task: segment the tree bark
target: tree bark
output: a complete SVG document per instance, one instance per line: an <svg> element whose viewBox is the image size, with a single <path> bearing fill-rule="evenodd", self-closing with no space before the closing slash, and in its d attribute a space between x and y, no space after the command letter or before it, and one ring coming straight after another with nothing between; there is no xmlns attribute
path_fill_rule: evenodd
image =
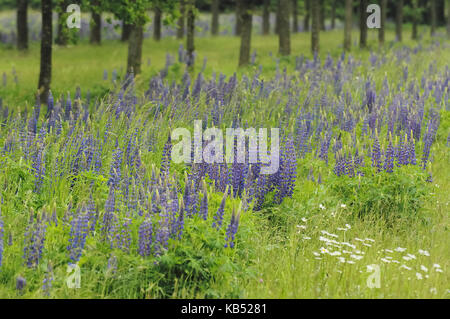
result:
<svg viewBox="0 0 450 319"><path fill-rule="evenodd" d="M313 54L318 53L320 48L319 44L320 38L320 12L319 1L311 0L310 3L312 21L311 30L311 47Z"/></svg>
<svg viewBox="0 0 450 319"><path fill-rule="evenodd" d="M270 32L270 0L264 0L263 5L262 30L263 35L268 35Z"/></svg>
<svg viewBox="0 0 450 319"><path fill-rule="evenodd" d="M40 92L40 99L41 103L47 103L47 101L50 89L52 69L52 44L53 40L52 23L52 0L41 0L42 24L41 52L40 65L40 72L39 79L38 88Z"/></svg>
<svg viewBox="0 0 450 319"><path fill-rule="evenodd" d="M450 0L446 0L447 17L447 38L450 39Z"/></svg>
<svg viewBox="0 0 450 319"><path fill-rule="evenodd" d="M275 28L275 34L279 35L279 29L280 13L280 0L276 0L277 6L276 11Z"/></svg>
<svg viewBox="0 0 450 319"><path fill-rule="evenodd" d="M212 12L211 34L215 36L216 35L218 35L219 31L219 9L220 11L219 4L219 0L212 0L212 4L211 8Z"/></svg>
<svg viewBox="0 0 450 319"><path fill-rule="evenodd" d="M100 44L101 42L101 29L102 25L101 14L99 6L98 1L94 1L96 2L93 2L94 7L92 11L92 19L90 37L90 43L93 44Z"/></svg>
<svg viewBox="0 0 450 319"><path fill-rule="evenodd" d="M239 36L241 31L241 21L240 17L242 9L241 7L242 5L241 1L236 1L236 18L235 35L238 36Z"/></svg>
<svg viewBox="0 0 450 319"><path fill-rule="evenodd" d="M351 50L351 44L352 46L351 40L352 28L352 24L353 4L353 0L346 0L345 5L345 11L344 32L344 50L349 51Z"/></svg>
<svg viewBox="0 0 450 319"><path fill-rule="evenodd" d="M68 4L67 5L66 1L63 1L59 3L59 11L57 17L57 34L55 39L55 43L61 46L66 46L68 42L69 39L68 34L69 31L67 25L66 18L67 20L67 15L65 11Z"/></svg>
<svg viewBox="0 0 450 319"><path fill-rule="evenodd" d="M238 2L241 2L240 7L240 14L239 18L241 21L240 23L241 27L241 40L239 62L239 67L246 65L250 62L251 39L252 25L252 16L251 12L252 8L250 1L244 0L238 0Z"/></svg>
<svg viewBox="0 0 450 319"><path fill-rule="evenodd" d="M195 4L194 0L188 0L187 5L188 5L187 10L187 43L186 47L187 53L187 65L189 69L193 69L194 65L194 55L195 47L194 43L195 29L195 13L194 15Z"/></svg>
<svg viewBox="0 0 450 319"><path fill-rule="evenodd" d="M367 0L360 0L360 48L366 48L367 46L367 18L368 16L366 11L367 7Z"/></svg>
<svg viewBox="0 0 450 319"><path fill-rule="evenodd" d="M325 31L325 5L324 0L319 0L320 2L319 7L320 5L320 29L323 31Z"/></svg>
<svg viewBox="0 0 450 319"><path fill-rule="evenodd" d="M132 26L129 24L125 24L127 23L123 22L122 27L121 41L124 42L128 41L129 39Z"/></svg>
<svg viewBox="0 0 450 319"><path fill-rule="evenodd" d="M18 0L17 3L17 46L18 50L27 50L28 48L28 27L27 18L28 0Z"/></svg>
<svg viewBox="0 0 450 319"><path fill-rule="evenodd" d="M431 35L434 36L436 31L437 21L436 2L436 0L430 0L430 11L431 21L430 26L431 24Z"/></svg>
<svg viewBox="0 0 450 319"><path fill-rule="evenodd" d="M384 45L385 39L385 31L387 12L387 0L381 0L380 3L381 14L380 19L380 28L378 31L378 35L379 43L380 45Z"/></svg>
<svg viewBox="0 0 450 319"><path fill-rule="evenodd" d="M142 57L143 35L143 26L139 25L132 25L129 38L128 51L127 71L136 74L140 74L141 72Z"/></svg>
<svg viewBox="0 0 450 319"><path fill-rule="evenodd" d="M160 41L161 37L161 24L162 12L161 10L157 5L154 9L153 29L153 39L156 41Z"/></svg>
<svg viewBox="0 0 450 319"><path fill-rule="evenodd" d="M290 38L289 15L290 5L290 0L279 0L280 11L279 28L279 54L283 56L291 55L290 54L291 47Z"/></svg>
<svg viewBox="0 0 450 319"><path fill-rule="evenodd" d="M307 32L310 30L310 18L311 4L311 0L304 0L305 8L304 26L304 31Z"/></svg>
<svg viewBox="0 0 450 319"><path fill-rule="evenodd" d="M418 38L418 17L417 13L418 9L418 0L412 0L413 13L412 18L412 38L413 40L417 40Z"/></svg>
<svg viewBox="0 0 450 319"><path fill-rule="evenodd" d="M397 41L401 42L402 40L402 34L403 14L403 0L397 0L396 3L397 4L396 9L396 19L395 17L396 25L396 35Z"/></svg>
<svg viewBox="0 0 450 319"><path fill-rule="evenodd" d="M299 28L298 19L298 0L292 0L292 12L293 16L292 31L293 33L297 33Z"/></svg>
<svg viewBox="0 0 450 319"><path fill-rule="evenodd" d="M180 14L181 14L177 22L177 39L183 39L185 31L185 1L187 0L181 0L180 3Z"/></svg>
<svg viewBox="0 0 450 319"><path fill-rule="evenodd" d="M331 29L333 30L335 29L336 17L336 12L337 0L334 0L332 4L331 11Z"/></svg>

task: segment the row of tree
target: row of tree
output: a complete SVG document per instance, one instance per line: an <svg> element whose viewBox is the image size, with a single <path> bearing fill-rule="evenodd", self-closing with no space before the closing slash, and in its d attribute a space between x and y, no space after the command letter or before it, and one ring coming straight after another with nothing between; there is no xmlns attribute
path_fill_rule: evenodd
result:
<svg viewBox="0 0 450 319"><path fill-rule="evenodd" d="M128 42L127 70L139 74L141 70L144 25L149 21L148 11L153 10L153 38L158 42L161 38L161 28L164 16L165 23L176 25L177 30L176 34L179 39L186 38L186 46L187 54L186 61L188 68L193 68L195 46L194 41L195 21L198 11L196 0L41 0L42 23L41 66L38 86L42 102L46 102L50 88L53 34L52 17L53 10L58 14L55 44L66 45L71 37L66 22L67 17L66 8L70 3L79 3L84 10L88 9L91 13L91 22L90 43L97 45L101 44L101 34L102 12L109 12L122 22L122 33L121 40ZM283 56L291 55L291 33L299 30L298 12L300 7L304 15L303 30L311 32L311 51L316 54L320 49L320 32L325 29L325 4L329 3L331 28L335 27L337 18L344 21L344 37L343 46L345 50L350 50L352 45L352 31L354 16L358 15L359 27L359 46L364 49L367 45L367 19L369 14L366 9L369 4L369 0L235 0L236 22L235 32L241 39L239 66L247 65L250 61L252 29L252 18L257 9L262 9L262 34L270 34L270 11L276 11L275 31L279 39L279 54ZM385 25L389 13L394 16L397 41L402 41L403 34L402 30L405 9L412 23L412 39L418 39L418 26L424 15L430 15L431 35L435 34L438 21L438 8L444 9L444 1L447 12L447 33L450 38L450 0L390 0L378 0L377 2L381 8L379 35L379 42L382 46L385 41ZM26 50L28 46L27 11L29 0L17 0L17 45L19 50ZM210 9L212 14L211 33L216 36L219 32L219 14L224 0L209 0Z"/></svg>

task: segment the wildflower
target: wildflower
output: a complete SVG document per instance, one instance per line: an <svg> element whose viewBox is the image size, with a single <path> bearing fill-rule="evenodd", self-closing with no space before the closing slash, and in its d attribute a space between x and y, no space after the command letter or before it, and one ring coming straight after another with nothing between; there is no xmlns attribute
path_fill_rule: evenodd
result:
<svg viewBox="0 0 450 319"><path fill-rule="evenodd" d="M153 233L152 224L150 220L151 219L147 219L142 222L142 223L139 228L139 232L138 230L139 236L138 244L139 246L138 251L140 255L144 257L150 255L151 251L152 239Z"/></svg>
<svg viewBox="0 0 450 319"><path fill-rule="evenodd" d="M413 269L403 264L398 268L403 269L410 270Z"/></svg>
<svg viewBox="0 0 450 319"><path fill-rule="evenodd" d="M222 226L225 204L228 192L228 184L227 186L220 205L214 217L214 221L212 225L212 227L218 229Z"/></svg>
<svg viewBox="0 0 450 319"><path fill-rule="evenodd" d="M338 257L339 262L344 263L346 262L344 261L346 261L344 257Z"/></svg>
<svg viewBox="0 0 450 319"><path fill-rule="evenodd" d="M397 252L403 252L407 249L406 248L398 247L394 250Z"/></svg>
<svg viewBox="0 0 450 319"><path fill-rule="evenodd" d="M341 203L340 207L345 209L347 206L348 205L342 204Z"/></svg>
<svg viewBox="0 0 450 319"><path fill-rule="evenodd" d="M422 267L420 267L422 271L427 272L428 272L428 268L423 265L420 266Z"/></svg>
<svg viewBox="0 0 450 319"><path fill-rule="evenodd" d="M321 204L319 204L319 208L322 210L325 210L326 209L325 206L324 206Z"/></svg>
<svg viewBox="0 0 450 319"><path fill-rule="evenodd" d="M225 247L230 246L228 247L233 248L235 244L234 242L236 233L237 233L238 228L239 224L240 214L241 207L240 206L236 214L234 208L232 213L231 220L226 232L226 242Z"/></svg>
<svg viewBox="0 0 450 319"><path fill-rule="evenodd" d="M86 242L86 238L89 231L88 224L88 216L85 212L73 218L71 225L69 244L67 248L69 252L70 258L73 264L78 262L80 258Z"/></svg>
<svg viewBox="0 0 450 319"><path fill-rule="evenodd" d="M320 247L320 250L322 254L329 253L329 252L326 248L322 247L321 249Z"/></svg>
<svg viewBox="0 0 450 319"><path fill-rule="evenodd" d="M16 279L16 290L19 290L17 291L22 292L26 285L26 279L23 277L19 275Z"/></svg>
<svg viewBox="0 0 450 319"><path fill-rule="evenodd" d="M417 272L416 271L416 276L418 280L422 280L423 278L422 274Z"/></svg>

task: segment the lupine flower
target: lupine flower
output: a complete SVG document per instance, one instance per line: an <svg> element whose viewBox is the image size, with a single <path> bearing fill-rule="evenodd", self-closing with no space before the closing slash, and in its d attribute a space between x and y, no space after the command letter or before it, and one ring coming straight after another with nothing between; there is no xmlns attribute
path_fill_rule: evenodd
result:
<svg viewBox="0 0 450 319"><path fill-rule="evenodd" d="M45 276L43 280L43 284L42 289L45 296L49 297L50 295L50 291L52 287L52 283L54 279L53 274L53 270L51 264L48 264L47 269Z"/></svg>
<svg viewBox="0 0 450 319"><path fill-rule="evenodd" d="M42 252L46 237L46 231L47 225L41 222L38 217L36 221L31 220L25 232L24 247L24 257L26 264L29 268L36 267L39 263L42 256Z"/></svg>
<svg viewBox="0 0 450 319"><path fill-rule="evenodd" d="M161 175L164 176L168 176L170 171L170 166L171 156L172 146L170 134L168 138L168 139L164 146L162 158L161 163Z"/></svg>
<svg viewBox="0 0 450 319"><path fill-rule="evenodd" d="M228 185L227 185L219 208L214 216L214 221L212 225L213 228L220 229L222 225L224 212L226 199L228 194Z"/></svg>
<svg viewBox="0 0 450 319"><path fill-rule="evenodd" d="M227 247L234 248L235 244L235 236L237 232L239 224L240 214L240 207L236 215L235 209L233 209L233 213L232 214L230 223L227 228L226 233L226 244L224 245L225 249Z"/></svg>
<svg viewBox="0 0 450 319"><path fill-rule="evenodd" d="M24 289L26 285L26 279L23 277L19 275L16 279L16 289L18 292L22 292Z"/></svg>
<svg viewBox="0 0 450 319"><path fill-rule="evenodd" d="M69 244L67 247L71 261L74 265L78 262L81 256L86 242L86 238L88 234L89 230L88 224L89 222L89 215L85 212L74 217L71 223L71 227L70 234Z"/></svg>
<svg viewBox="0 0 450 319"><path fill-rule="evenodd" d="M384 164L384 170L389 173L391 173L393 172L394 160L394 149L391 141L389 141L389 144L386 150Z"/></svg>
<svg viewBox="0 0 450 319"><path fill-rule="evenodd" d="M200 216L205 220L207 220L208 214L208 196L206 188L206 186L205 185L202 198L200 208Z"/></svg>
<svg viewBox="0 0 450 319"><path fill-rule="evenodd" d="M151 248L153 240L152 241L153 231L152 224L150 219L147 219L140 225L139 230L139 242L138 240L139 247L138 251L141 256L146 257L144 256L149 256L151 253Z"/></svg>
<svg viewBox="0 0 450 319"><path fill-rule="evenodd" d="M381 147L377 137L376 135L372 150L372 166L377 168L378 173L381 169Z"/></svg>

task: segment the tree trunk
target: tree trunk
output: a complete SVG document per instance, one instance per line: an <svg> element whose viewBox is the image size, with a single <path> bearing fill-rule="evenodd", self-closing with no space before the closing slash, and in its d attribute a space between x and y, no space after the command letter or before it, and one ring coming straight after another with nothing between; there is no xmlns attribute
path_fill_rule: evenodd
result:
<svg viewBox="0 0 450 319"><path fill-rule="evenodd" d="M101 42L101 29L102 25L101 14L99 6L97 1L92 4L96 7L93 8L92 15L91 29L90 36L90 43L93 44L100 44Z"/></svg>
<svg viewBox="0 0 450 319"><path fill-rule="evenodd" d="M17 46L18 50L27 50L28 48L28 27L27 18L28 0L18 0L17 3Z"/></svg>
<svg viewBox="0 0 450 319"><path fill-rule="evenodd" d="M218 35L219 31L219 0L212 0L212 4L211 8L212 12L212 16L211 31L212 35Z"/></svg>
<svg viewBox="0 0 450 319"><path fill-rule="evenodd" d="M277 6L276 11L275 28L275 34L279 35L279 29L280 13L280 0L276 0Z"/></svg>
<svg viewBox="0 0 450 319"><path fill-rule="evenodd" d="M385 39L385 31L387 12L387 0L381 0L380 3L381 14L380 19L380 27L378 31L379 44L382 45L384 45Z"/></svg>
<svg viewBox="0 0 450 319"><path fill-rule="evenodd" d="M121 41L124 42L128 41L129 39L132 26L123 22L122 27Z"/></svg>
<svg viewBox="0 0 450 319"><path fill-rule="evenodd" d="M437 21L436 3L436 0L430 0L430 4L431 24L430 22L431 28L431 35L434 36L436 31Z"/></svg>
<svg viewBox="0 0 450 319"><path fill-rule="evenodd" d="M252 22L251 5L250 1L244 0L237 0L242 3L240 5L241 13L239 19L242 21L240 22L241 28L241 40L239 62L239 66L247 65L250 61L251 39L252 26Z"/></svg>
<svg viewBox="0 0 450 319"><path fill-rule="evenodd" d="M132 25L129 38L128 51L127 71L136 74L140 74L141 72L142 57L143 35L143 26L139 25Z"/></svg>
<svg viewBox="0 0 450 319"><path fill-rule="evenodd" d="M322 31L325 31L325 2L324 0L320 0L320 5L319 3L320 9L320 27Z"/></svg>
<svg viewBox="0 0 450 319"><path fill-rule="evenodd" d="M366 48L367 46L367 18L368 16L366 11L367 7L367 0L360 0L360 48Z"/></svg>
<svg viewBox="0 0 450 319"><path fill-rule="evenodd" d="M183 39L185 31L185 0L181 0L180 3L180 14L181 14L177 22L177 39Z"/></svg>
<svg viewBox="0 0 450 319"><path fill-rule="evenodd" d="M264 0L263 5L263 15L262 20L263 18L262 24L263 22L262 29L263 35L268 35L270 32L270 0Z"/></svg>
<svg viewBox="0 0 450 319"><path fill-rule="evenodd" d="M194 12L195 6L195 2L194 0L190 0L186 3L188 4L187 11L187 44L186 48L187 52L187 65L189 69L193 69L195 60L194 59L194 54L195 48L194 44L195 28L195 16Z"/></svg>
<svg viewBox="0 0 450 319"><path fill-rule="evenodd" d="M242 9L241 7L242 5L241 1L236 1L236 18L235 35L238 36L239 36L241 31L242 26L241 25L241 21L240 17Z"/></svg>
<svg viewBox="0 0 450 319"><path fill-rule="evenodd" d="M447 17L447 38L450 39L450 0L446 0Z"/></svg>
<svg viewBox="0 0 450 319"><path fill-rule="evenodd" d="M397 0L396 13L396 35L397 41L401 42L402 40L402 34L403 14L403 0Z"/></svg>
<svg viewBox="0 0 450 319"><path fill-rule="evenodd" d="M290 37L289 16L290 4L290 0L279 0L280 11L279 30L279 54L283 56L290 55L291 46L290 41Z"/></svg>
<svg viewBox="0 0 450 319"><path fill-rule="evenodd" d="M304 0L305 8L304 26L304 31L307 32L310 30L310 18L311 4L310 6L311 0Z"/></svg>
<svg viewBox="0 0 450 319"><path fill-rule="evenodd" d="M293 18L292 31L293 33L297 33L299 28L298 21L298 0L292 0L292 10Z"/></svg>
<svg viewBox="0 0 450 319"><path fill-rule="evenodd" d="M161 37L161 24L162 12L160 8L159 7L155 7L154 10L153 29L153 39L156 41L160 41Z"/></svg>
<svg viewBox="0 0 450 319"><path fill-rule="evenodd" d="M333 1L331 9L331 29L333 30L335 29L336 17L336 12L337 0L333 0Z"/></svg>
<svg viewBox="0 0 450 319"><path fill-rule="evenodd" d="M418 38L418 0L412 0L413 11L412 18L412 38L413 40L417 40Z"/></svg>
<svg viewBox="0 0 450 319"><path fill-rule="evenodd" d="M345 11L344 32L344 50L349 51L351 50L351 45L352 45L351 41L352 27L352 22L353 4L353 0L346 0L345 5Z"/></svg>
<svg viewBox="0 0 450 319"><path fill-rule="evenodd" d="M311 0L310 2L311 14L312 18L311 35L311 47L312 51L314 54L319 52L320 30L320 11L319 2L315 0Z"/></svg>
<svg viewBox="0 0 450 319"><path fill-rule="evenodd" d="M52 0L41 0L42 24L41 52L40 65L40 72L39 79L38 88L40 92L40 99L41 103L47 103L47 101L50 89L52 68L52 44L53 40L52 23Z"/></svg>
<svg viewBox="0 0 450 319"><path fill-rule="evenodd" d="M55 43L61 46L66 46L68 42L69 38L68 36L69 30L67 26L67 22L66 20L68 15L65 13L67 5L66 1L63 1L59 3L59 11L57 17L57 34L55 39Z"/></svg>

